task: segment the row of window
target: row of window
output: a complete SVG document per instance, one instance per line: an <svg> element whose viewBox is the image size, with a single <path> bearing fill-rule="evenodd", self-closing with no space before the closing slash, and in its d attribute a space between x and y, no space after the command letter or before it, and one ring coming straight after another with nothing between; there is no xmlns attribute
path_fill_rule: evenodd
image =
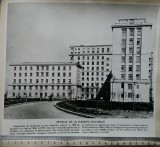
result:
<svg viewBox="0 0 160 147"><path fill-rule="evenodd" d="M15 89L22 90L27 90L27 87L28 87L29 90L34 90L32 89L37 90L49 90L47 89L51 88L51 90L61 90L59 89L66 90L70 90L71 88L71 86L17 86L13 86L13 90L17 90Z"/></svg>
<svg viewBox="0 0 160 147"><path fill-rule="evenodd" d="M95 76L100 76L100 75L104 76L104 72L87 72L82 72L82 77L85 76L85 73L86 73L86 76L90 76L91 75L92 76L97 75ZM109 74L106 74L106 78L108 75Z"/></svg>
<svg viewBox="0 0 160 147"><path fill-rule="evenodd" d="M36 76L39 77L39 76L43 77L44 76L48 77L49 76L49 72L44 72L46 73L42 72L36 72ZM64 77L68 76L71 77L71 72L67 73L69 74L65 73L62 73L58 72L57 75L58 77L63 76ZM26 76L27 78L27 75L31 77L33 76L33 73L24 73L25 78ZM20 78L23 74L23 73L18 73L18 75ZM17 73L14 73L14 77L18 76L17 75ZM53 78L55 75L55 73L51 73L52 75Z"/></svg>
<svg viewBox="0 0 160 147"><path fill-rule="evenodd" d="M121 56L121 63L125 63L126 57L127 56ZM133 56L129 56L128 58L128 62L131 63L133 62ZM140 56L136 56L136 63L140 63L141 59Z"/></svg>
<svg viewBox="0 0 160 147"><path fill-rule="evenodd" d="M90 86L95 88L100 86L101 88L103 85L103 83L86 83L86 86L85 84L85 83L82 82L82 86L85 86L89 87Z"/></svg>
<svg viewBox="0 0 160 147"><path fill-rule="evenodd" d="M52 97L56 96L58 98L63 97L70 96L70 93L66 94L66 93L59 94L61 93L56 93L54 96L54 93L51 93L53 94L45 92L42 94L38 94L36 91L34 94L30 92L29 91L28 95L25 93L22 94L22 96L19 92L16 96L16 94L17 93L13 92L13 97L23 96L24 97L35 97L33 96L38 97L39 96L40 97L44 96L45 97L50 97L48 96L52 95Z"/></svg>
<svg viewBox="0 0 160 147"><path fill-rule="evenodd" d="M99 57L101 56L78 56L78 60L100 60L100 59L104 60L104 56ZM111 59L107 57L106 60L109 61Z"/></svg>
<svg viewBox="0 0 160 147"><path fill-rule="evenodd" d="M101 67L92 67L86 66L88 67L84 67L83 70L90 70L95 71L93 70L100 71L98 70L104 71L104 67L103 66ZM106 69L106 71L109 71L109 69Z"/></svg>
<svg viewBox="0 0 160 147"><path fill-rule="evenodd" d="M128 80L133 80L133 74L128 74ZM140 80L140 74L136 74L136 80ZM125 74L121 74L121 79L124 80L125 80L126 76L125 78Z"/></svg>
<svg viewBox="0 0 160 147"><path fill-rule="evenodd" d="M142 44L142 39L141 38L137 38L136 44L139 46ZM122 46L126 46L127 40L126 38L122 38ZM133 45L134 43L134 39L133 38L129 38L129 45Z"/></svg>
<svg viewBox="0 0 160 147"><path fill-rule="evenodd" d="M128 71L131 72L133 71L133 65L129 65L128 67ZM125 65L121 65L121 71L124 72L125 72ZM136 65L136 70L137 72L140 71L140 65Z"/></svg>
<svg viewBox="0 0 160 147"><path fill-rule="evenodd" d="M48 66L49 65L45 66L35 66L36 68L36 70L49 70L50 67L51 67L52 70L68 70L66 69L71 70L71 66ZM19 66L19 70L33 70L33 66ZM16 66L14 66L14 70L18 70L18 67Z"/></svg>
<svg viewBox="0 0 160 147"><path fill-rule="evenodd" d="M133 54L134 53L134 49L133 46L130 46L129 49L129 54ZM138 46L136 52L136 54L141 54L141 48L142 47ZM126 54L126 47L122 47L121 53L124 54Z"/></svg>
<svg viewBox="0 0 160 147"><path fill-rule="evenodd" d="M63 84L67 83L71 83L71 79L65 80L67 79L57 79L57 83L65 83ZM49 83L49 80L50 79L44 79L46 80L42 79L36 79L36 83L38 84L39 83ZM26 80L28 79L24 79L23 83L33 83L33 80L32 79ZM13 83L22 83L22 79L17 79L19 80L13 79ZM52 81L50 81L50 83L55 83L55 79L52 79Z"/></svg>
<svg viewBox="0 0 160 147"><path fill-rule="evenodd" d="M97 49L93 48L86 48L88 49L84 48L83 49L83 53L81 49L81 52L79 47L78 49L76 48L75 47L74 52L72 49L71 54L75 53L73 54L87 53L109 53L110 52L110 48L108 47L109 48L104 49L106 48L100 48L102 49L96 48Z"/></svg>
<svg viewBox="0 0 160 147"><path fill-rule="evenodd" d="M102 76L101 78L97 77L96 78L92 77L91 78L87 77L86 80L89 81L89 80L94 81L99 81L100 78L102 82L103 80L104 82L104 78ZM82 77L82 81L85 81L85 79L86 78Z"/></svg>
<svg viewBox="0 0 160 147"><path fill-rule="evenodd" d="M134 36L134 32L137 31L137 36L141 36L142 34L142 28L136 28L138 29L130 28L129 28L128 32L129 30L129 35L132 36ZM126 37L127 35L127 30L128 29L124 28L122 30L122 37Z"/></svg>
<svg viewBox="0 0 160 147"><path fill-rule="evenodd" d="M82 61L80 64L85 65L104 65L104 61L99 62L101 61L99 61L95 62L97 61L88 62L90 61L84 62L86 61ZM106 62L106 66L109 66L111 64L107 63Z"/></svg>

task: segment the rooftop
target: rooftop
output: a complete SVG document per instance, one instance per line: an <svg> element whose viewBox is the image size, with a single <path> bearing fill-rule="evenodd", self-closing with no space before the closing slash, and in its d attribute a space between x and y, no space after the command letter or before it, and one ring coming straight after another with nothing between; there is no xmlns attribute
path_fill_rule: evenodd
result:
<svg viewBox="0 0 160 147"><path fill-rule="evenodd" d="M38 66L36 65L44 66L42 65L47 66L47 65L50 66L48 65L57 66L64 66L68 65L69 66L73 66L73 65L77 66L81 68L82 66L77 62L13 62L15 63L10 63L9 66Z"/></svg>
<svg viewBox="0 0 160 147"><path fill-rule="evenodd" d="M120 27L124 27L131 26L129 27L134 26L150 26L151 28L152 24L148 22L147 22L145 18L137 18L133 19L119 19L119 22L112 25L112 28Z"/></svg>

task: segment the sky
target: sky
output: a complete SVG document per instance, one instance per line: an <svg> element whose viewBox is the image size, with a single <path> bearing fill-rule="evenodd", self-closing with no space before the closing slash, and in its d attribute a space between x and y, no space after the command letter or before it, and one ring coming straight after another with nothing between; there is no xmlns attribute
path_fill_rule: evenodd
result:
<svg viewBox="0 0 160 147"><path fill-rule="evenodd" d="M60 3L42 2L36 3L30 2L24 3L26 2L18 3L10 3L8 6L7 31L7 37L6 60L6 71L8 71L8 64L14 62L50 62L69 61L69 57L68 55L70 52L69 45L97 45L112 44L112 34L111 25L118 22L118 19L131 18L146 18L147 22L153 23L153 38L152 36L153 42L156 40L156 30L158 10L158 6L154 6L132 5L117 5L80 3Z"/></svg>

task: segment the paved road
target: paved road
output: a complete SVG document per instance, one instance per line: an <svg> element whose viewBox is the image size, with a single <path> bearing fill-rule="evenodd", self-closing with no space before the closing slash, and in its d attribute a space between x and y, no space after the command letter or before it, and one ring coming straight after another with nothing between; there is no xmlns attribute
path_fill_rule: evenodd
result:
<svg viewBox="0 0 160 147"><path fill-rule="evenodd" d="M68 113L65 112L58 109L53 105L58 102L33 102L31 103L26 103L13 106L6 107L4 110L4 118L7 119L38 119L61 118L82 118L82 117Z"/></svg>

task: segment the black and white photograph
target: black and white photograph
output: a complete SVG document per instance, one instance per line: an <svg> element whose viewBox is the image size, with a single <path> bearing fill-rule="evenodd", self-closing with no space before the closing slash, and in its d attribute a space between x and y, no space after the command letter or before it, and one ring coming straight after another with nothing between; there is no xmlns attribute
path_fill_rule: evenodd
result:
<svg viewBox="0 0 160 147"><path fill-rule="evenodd" d="M8 4L7 15L6 55L5 89L4 100L4 119L72 119L82 119L86 118L107 119L119 118L124 119L147 119L154 118L155 86L156 57L157 45L158 16L159 6L153 5L138 5L94 3L77 3L43 2L37 3L31 2L27 2L20 3L17 2Z"/></svg>

